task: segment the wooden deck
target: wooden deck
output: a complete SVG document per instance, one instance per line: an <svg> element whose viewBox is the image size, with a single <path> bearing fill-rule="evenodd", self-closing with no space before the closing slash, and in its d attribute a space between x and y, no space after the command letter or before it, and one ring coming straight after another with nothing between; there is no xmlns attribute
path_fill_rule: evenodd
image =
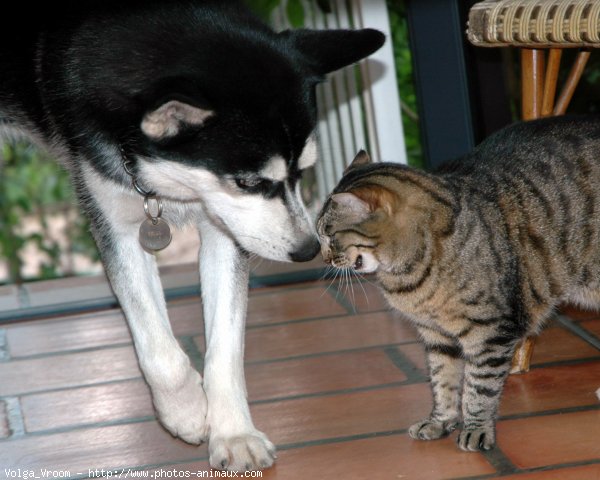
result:
<svg viewBox="0 0 600 480"><path fill-rule="evenodd" d="M262 479L398 479L495 478L529 480L540 479L600 479L600 402L595 393L600 387L600 350L600 315L570 310L570 318L550 324L537 343L531 372L510 378L502 402L497 448L485 454L460 452L455 445L455 437L426 443L409 439L407 428L430 411L431 399L422 349L408 324L389 311L377 290L370 284L354 287L354 297L337 282L316 281L252 288L249 304L246 354L249 395L255 424L279 447L276 466L262 473ZM0 324L0 478L23 478L27 470L42 478L43 469L68 472L71 478L96 477L111 471L117 479L146 474L155 478L208 472L206 446L192 447L168 435L155 420L147 387L141 378L124 318L118 309L94 306L94 311L62 314L55 307L51 319L37 312L37 319ZM168 302L172 324L177 337L198 368L202 368L204 345L200 300L193 294ZM52 299L69 297L75 288L106 289L103 280L50 281L32 289L33 294ZM10 310L9 290L4 288L4 305Z"/></svg>

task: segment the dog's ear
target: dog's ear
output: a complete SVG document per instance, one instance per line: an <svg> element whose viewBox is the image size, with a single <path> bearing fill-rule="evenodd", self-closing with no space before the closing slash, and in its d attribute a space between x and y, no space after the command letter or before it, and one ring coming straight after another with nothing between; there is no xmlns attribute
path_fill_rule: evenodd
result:
<svg viewBox="0 0 600 480"><path fill-rule="evenodd" d="M174 137L185 130L202 126L206 120L214 115L213 111L205 109L182 102L178 100L170 100L153 110L146 113L143 118L140 127L143 133L153 141L167 140Z"/></svg>
<svg viewBox="0 0 600 480"><path fill-rule="evenodd" d="M369 55L379 49L385 43L385 35L379 31L374 29L350 30L320 30L298 29L285 31L280 34L290 42L294 49L300 52L313 72L318 75L323 75L354 63Z"/></svg>

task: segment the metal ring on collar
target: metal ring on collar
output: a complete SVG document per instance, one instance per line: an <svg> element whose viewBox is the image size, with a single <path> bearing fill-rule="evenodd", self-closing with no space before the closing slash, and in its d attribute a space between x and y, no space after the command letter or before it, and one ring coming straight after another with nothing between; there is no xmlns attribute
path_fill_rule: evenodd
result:
<svg viewBox="0 0 600 480"><path fill-rule="evenodd" d="M161 217L163 209L162 200L158 197L146 195L144 198L144 211L147 217L154 223ZM149 200L150 198L154 199L157 204L157 212L156 216L153 216L150 211L149 204Z"/></svg>
<svg viewBox="0 0 600 480"><path fill-rule="evenodd" d="M123 157L123 166L126 172L129 176L134 177L134 173L131 167L133 165L133 161L129 158L125 157Z"/></svg>
<svg viewBox="0 0 600 480"><path fill-rule="evenodd" d="M137 192L141 195L145 197L156 197L156 196L155 192L151 191L147 191L141 187L138 183L136 178L132 176L132 182L133 186Z"/></svg>
<svg viewBox="0 0 600 480"><path fill-rule="evenodd" d="M135 190L141 195L145 197L156 197L156 193L151 190L145 190L138 182L135 173L132 168L134 160L126 153L122 145L119 148L122 155L122 161L123 167L126 173L130 176L132 180L132 184Z"/></svg>

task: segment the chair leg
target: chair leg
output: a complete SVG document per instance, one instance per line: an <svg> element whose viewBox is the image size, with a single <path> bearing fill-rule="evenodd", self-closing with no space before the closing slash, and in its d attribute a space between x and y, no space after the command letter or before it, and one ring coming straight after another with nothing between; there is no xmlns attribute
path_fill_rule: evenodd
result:
<svg viewBox="0 0 600 480"><path fill-rule="evenodd" d="M513 357L510 373L514 374L524 373L530 370L530 361L533 353L534 343L534 337L526 337L518 346Z"/></svg>
<svg viewBox="0 0 600 480"><path fill-rule="evenodd" d="M522 119L529 120L539 118L541 114L543 98L544 74L544 51L540 49L535 49L523 48L521 51L521 71L522 93Z"/></svg>
<svg viewBox="0 0 600 480"><path fill-rule="evenodd" d="M522 118L525 120L532 120L540 117L542 113L542 106L544 99L545 84L544 79L545 56L543 50L522 48L521 51L521 73L522 95ZM528 336L517 348L513 357L511 370L510 373L522 373L529 370L529 362L533 351L534 339ZM556 58L550 58L548 62L555 63ZM552 65L552 69L556 68Z"/></svg>
<svg viewBox="0 0 600 480"><path fill-rule="evenodd" d="M553 115L561 115L565 113L584 70L591 53L589 50L581 50L578 54L563 88L554 108Z"/></svg>
<svg viewBox="0 0 600 480"><path fill-rule="evenodd" d="M562 49L551 49L549 52L545 76L544 83L543 96L541 112L541 117L551 116L553 113L558 77L562 53Z"/></svg>

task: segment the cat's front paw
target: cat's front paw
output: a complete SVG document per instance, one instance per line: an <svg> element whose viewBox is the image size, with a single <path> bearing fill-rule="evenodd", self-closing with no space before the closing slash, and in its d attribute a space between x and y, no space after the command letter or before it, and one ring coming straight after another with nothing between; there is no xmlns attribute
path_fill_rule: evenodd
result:
<svg viewBox="0 0 600 480"><path fill-rule="evenodd" d="M495 430L493 425L488 426L465 427L458 436L457 443L460 449L467 451L484 451L491 450L495 444Z"/></svg>
<svg viewBox="0 0 600 480"><path fill-rule="evenodd" d="M453 421L441 422L428 418L416 423L410 427L408 433L413 439L424 440L433 440L445 437L457 428L457 422Z"/></svg>

